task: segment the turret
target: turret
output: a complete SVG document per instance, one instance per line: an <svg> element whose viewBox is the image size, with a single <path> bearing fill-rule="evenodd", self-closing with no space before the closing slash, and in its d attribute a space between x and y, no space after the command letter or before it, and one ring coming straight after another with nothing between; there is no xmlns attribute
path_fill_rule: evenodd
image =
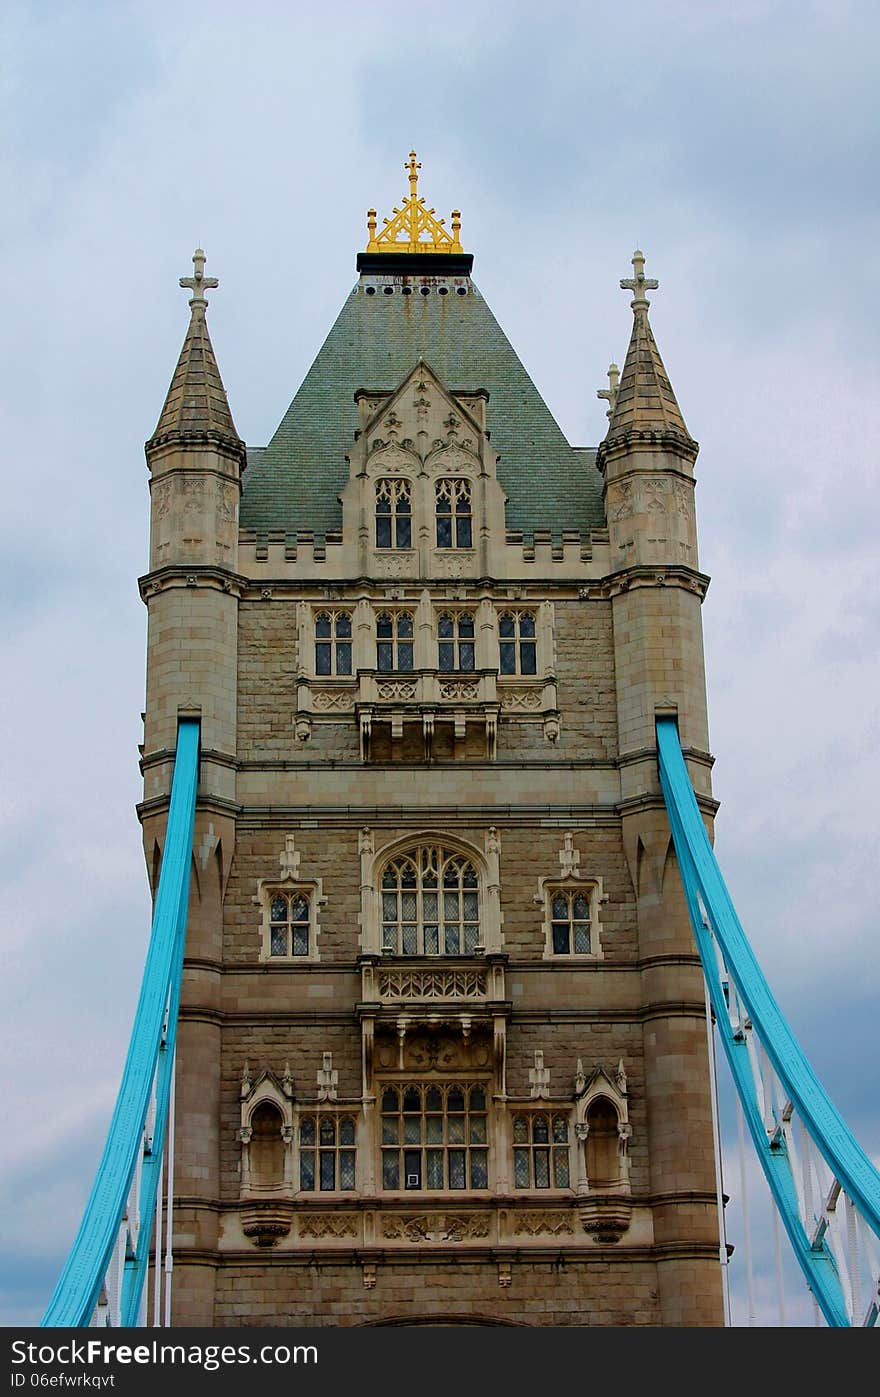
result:
<svg viewBox="0 0 880 1397"><path fill-rule="evenodd" d="M208 331L204 290L218 286L217 279L204 276L205 253L198 248L193 257L195 275L180 279L180 285L191 290L189 326L158 424L145 449L150 474L151 502L150 571L140 584L149 610L147 697L144 756L146 799L168 790L168 755L174 748L178 712L183 708L200 710L202 722L202 791L232 796L230 763L236 747L236 685L238 520L245 447L235 428Z"/></svg>
<svg viewBox="0 0 880 1397"><path fill-rule="evenodd" d="M658 287L657 280L645 278L643 253L633 255L634 277L621 280L621 287L632 291L633 328L619 384L614 364L609 372L609 427L596 459L602 474L612 562L607 583L612 602L619 739L621 827L637 904L643 1004L651 1006L644 1027L646 1105L652 1125L651 1185L655 1198L654 1231L664 1323L704 1323L717 1301L717 1228L703 984L659 785L655 727L657 711L675 712L696 790L709 796L709 759L700 603L709 580L697 571L693 465L699 448L687 429L650 326L646 290ZM679 1262L676 1253L684 1238L703 1237L706 1261Z"/></svg>
<svg viewBox="0 0 880 1397"><path fill-rule="evenodd" d="M618 675L620 755L654 748L654 717L658 707L678 710L682 741L704 752L708 746L700 607L708 580L698 572L693 469L699 446L689 434L649 323L646 290L658 287L658 281L644 277L644 255L637 249L632 260L635 276L621 280L621 288L632 290L633 328L619 383L615 364L609 370L609 387L598 394L610 402L608 431L598 450L597 463L604 478L604 495L612 564L610 583L615 602L615 628L622 667Z"/></svg>
<svg viewBox="0 0 880 1397"><path fill-rule="evenodd" d="M191 291L189 326L157 427L145 447L151 487L150 572L139 582L148 610L147 690L143 758L144 800L140 809L146 858L154 894L163 843L179 714L197 713L201 721L200 771L178 1047L177 1093L180 1118L188 1121L192 1144L177 1157L175 1178L181 1201L175 1212L176 1244L209 1249L217 1244L217 1223L213 1202L219 1194L220 1029L216 1018L221 1001L223 901L235 845L238 607L241 580L237 572L239 507L246 448L235 428L207 327L205 291L219 284L204 274L205 253L196 249L193 276L181 278L180 285ZM213 1303L213 1272L199 1268L181 1311L183 1322L208 1323Z"/></svg>

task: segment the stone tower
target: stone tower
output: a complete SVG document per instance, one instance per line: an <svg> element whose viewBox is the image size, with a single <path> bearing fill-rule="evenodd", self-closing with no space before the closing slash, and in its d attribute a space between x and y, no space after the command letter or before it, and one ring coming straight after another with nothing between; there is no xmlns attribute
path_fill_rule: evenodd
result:
<svg viewBox="0 0 880 1397"><path fill-rule="evenodd" d="M654 715L673 710L707 819L712 817L700 609L708 579L698 571L693 494L695 453L650 328L643 255L633 257L633 332L621 376L611 373L609 430L598 451L569 445L474 283L455 211L449 229L419 197L416 156L410 155L410 195L378 231L373 210L354 288L268 447L246 450L235 429L205 323L204 253L196 252L189 329L158 428L146 447L152 487L151 569L140 585L150 614L142 814L148 869L157 878L179 712L201 713L201 768L177 1078L173 1318L181 1325L452 1323L620 1326L721 1324L721 1279L703 988L658 785Z"/></svg>

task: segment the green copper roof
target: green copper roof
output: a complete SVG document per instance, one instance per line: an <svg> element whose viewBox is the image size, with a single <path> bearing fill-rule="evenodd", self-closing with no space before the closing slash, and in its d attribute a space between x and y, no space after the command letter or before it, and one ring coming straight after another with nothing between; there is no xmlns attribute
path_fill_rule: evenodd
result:
<svg viewBox="0 0 880 1397"><path fill-rule="evenodd" d="M385 294L384 284L364 275L355 286L267 448L249 450L240 517L242 527L257 530L313 530L319 534L342 525L338 496L348 479L347 456L358 424L355 391L394 391L422 356L452 392L485 389L489 394L487 421L493 447L501 454L498 476L508 496L507 527L513 529L587 529L604 524L600 477L594 466L594 453L575 449L568 443L478 289L469 278L449 279L448 294L440 294L437 280L427 281L429 294L420 295L421 279L394 282L391 294ZM403 295L402 285L411 284L413 294Z"/></svg>

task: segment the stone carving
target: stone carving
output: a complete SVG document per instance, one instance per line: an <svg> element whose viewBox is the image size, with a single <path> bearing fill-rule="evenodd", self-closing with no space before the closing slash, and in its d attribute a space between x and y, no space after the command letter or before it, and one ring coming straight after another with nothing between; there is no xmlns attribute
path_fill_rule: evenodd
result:
<svg viewBox="0 0 880 1397"><path fill-rule="evenodd" d="M665 514L668 506L668 482L661 478L652 478L645 481L644 486L644 494L645 504L649 512Z"/></svg>
<svg viewBox="0 0 880 1397"><path fill-rule="evenodd" d="M395 700L412 700L415 696L415 684L408 682L386 682L377 685L377 693L379 698L386 701Z"/></svg>
<svg viewBox="0 0 880 1397"><path fill-rule="evenodd" d="M485 998L487 991L487 978L484 970L393 970L381 972L379 978L379 993L381 998L418 999L458 999Z"/></svg>
<svg viewBox="0 0 880 1397"><path fill-rule="evenodd" d="M501 708L507 711L522 711L529 712L540 711L542 704L542 693L540 689L534 688L502 688L499 684L499 697Z"/></svg>
<svg viewBox="0 0 880 1397"><path fill-rule="evenodd" d="M313 696L313 707L317 712L338 711L345 712L352 711L354 707L354 694L349 690L319 690Z"/></svg>
<svg viewBox="0 0 880 1397"><path fill-rule="evenodd" d="M168 513L170 506L171 485L170 481L166 480L157 483L153 490L152 498L155 516L159 519L164 518Z"/></svg>
<svg viewBox="0 0 880 1397"><path fill-rule="evenodd" d="M464 450L458 443L449 444L439 438L434 444L436 450L427 464L430 470L445 474L450 474L473 470L476 465L475 458Z"/></svg>
<svg viewBox="0 0 880 1397"><path fill-rule="evenodd" d="M375 570L377 575L388 578L399 578L412 570L415 561L408 556L396 553L391 555L384 556L380 554L375 555Z"/></svg>
<svg viewBox="0 0 880 1397"><path fill-rule="evenodd" d="M471 1025L466 1038L461 1030L459 1035L407 1027L401 1044L389 1034L381 1033L377 1035L375 1051L377 1066L384 1070L396 1070L400 1068L421 1072L456 1072L485 1069L491 1066L492 1040L484 1031L478 1031L478 1025Z"/></svg>
<svg viewBox="0 0 880 1397"><path fill-rule="evenodd" d="M305 1214L299 1218L298 1227L300 1237L321 1238L329 1237L333 1238L356 1237L358 1233L357 1217L330 1213L328 1214Z"/></svg>
<svg viewBox="0 0 880 1397"><path fill-rule="evenodd" d="M453 553L447 554L435 554L435 570L438 576L443 576L451 578L460 578L464 576L468 559Z"/></svg>
<svg viewBox="0 0 880 1397"><path fill-rule="evenodd" d="M518 1213L514 1225L514 1234L534 1236L543 1234L553 1236L574 1235L574 1227L569 1214L552 1211L540 1212Z"/></svg>
<svg viewBox="0 0 880 1397"><path fill-rule="evenodd" d="M470 682L448 682L440 685L440 695L441 699L452 701L476 701L479 694L478 684Z"/></svg>
<svg viewBox="0 0 880 1397"><path fill-rule="evenodd" d="M235 521L237 493L235 486L224 484L218 499L217 510L219 519L225 523L231 523Z"/></svg>
<svg viewBox="0 0 880 1397"><path fill-rule="evenodd" d="M416 456L408 453L395 443L385 443L377 438L372 442L373 452L370 461L370 470L377 470L384 474L393 474L398 472L418 470L419 462Z"/></svg>
<svg viewBox="0 0 880 1397"><path fill-rule="evenodd" d="M614 488L614 492L609 509L610 517L615 521L621 521L631 517L633 513L632 487L631 482L622 482Z"/></svg>
<svg viewBox="0 0 880 1397"><path fill-rule="evenodd" d="M461 1214L426 1213L417 1215L384 1215L381 1220L381 1230L383 1238L405 1240L415 1243L433 1242L438 1243L455 1243L470 1239L482 1239L488 1237L490 1232L490 1219L488 1213Z"/></svg>
<svg viewBox="0 0 880 1397"><path fill-rule="evenodd" d="M184 513L189 514L198 512L202 509L205 489L205 480L199 477L183 479Z"/></svg>
<svg viewBox="0 0 880 1397"><path fill-rule="evenodd" d="M685 517L689 515L692 499L692 492L688 486L679 481L674 483L674 489L675 507L678 513Z"/></svg>

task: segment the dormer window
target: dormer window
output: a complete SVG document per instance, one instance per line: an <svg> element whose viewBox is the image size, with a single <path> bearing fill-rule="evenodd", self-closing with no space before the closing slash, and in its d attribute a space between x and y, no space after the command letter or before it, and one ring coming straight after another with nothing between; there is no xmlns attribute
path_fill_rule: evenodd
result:
<svg viewBox="0 0 880 1397"><path fill-rule="evenodd" d="M475 621L472 613L451 613L445 612L438 617L438 667L441 672L446 673L461 671L473 672L475 665Z"/></svg>
<svg viewBox="0 0 880 1397"><path fill-rule="evenodd" d="M472 494L470 481L463 479L441 479L436 482L436 536L438 549L472 548Z"/></svg>
<svg viewBox="0 0 880 1397"><path fill-rule="evenodd" d="M409 480L397 479L381 479L376 484L376 549L409 549L412 545L412 488Z"/></svg>
<svg viewBox="0 0 880 1397"><path fill-rule="evenodd" d="M380 672L387 673L398 671L413 672L413 645L414 625L412 612L382 612L377 617L376 623L377 645L377 668Z"/></svg>

